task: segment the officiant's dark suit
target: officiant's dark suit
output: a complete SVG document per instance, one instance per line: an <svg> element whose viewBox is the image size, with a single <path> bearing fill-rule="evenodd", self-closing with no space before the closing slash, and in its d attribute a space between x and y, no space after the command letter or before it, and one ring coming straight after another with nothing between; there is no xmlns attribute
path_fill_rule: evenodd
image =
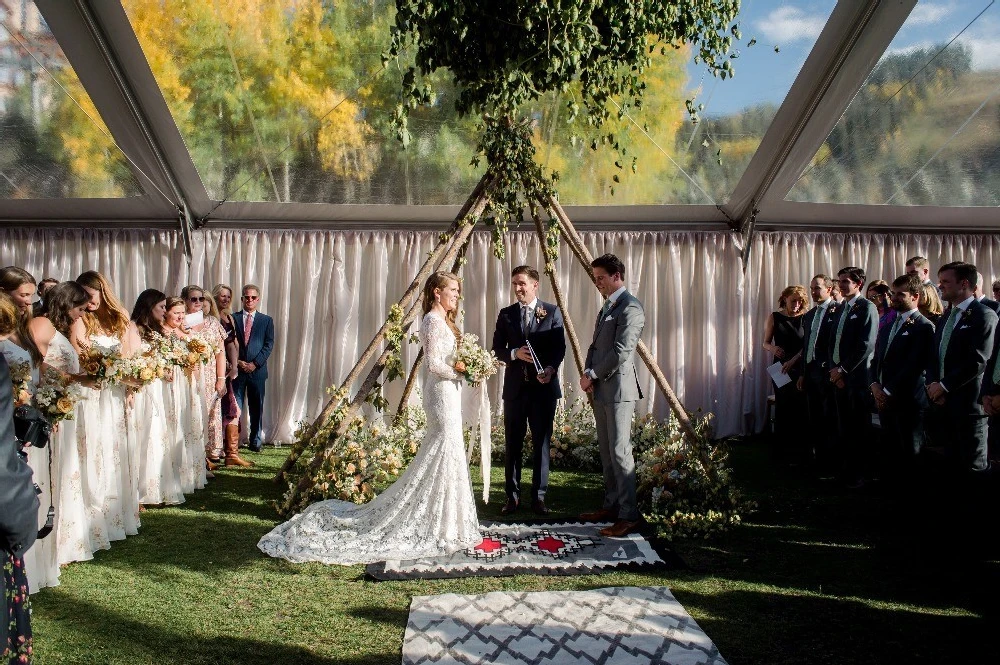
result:
<svg viewBox="0 0 1000 665"><path fill-rule="evenodd" d="M927 384L939 382L947 389L943 404L931 407L940 412L941 432L949 459L960 470L982 471L987 468L986 418L980 399L985 370L991 355L998 316L990 309L973 298L965 307L954 304L938 323L927 373ZM946 344L941 343L950 326L951 332ZM950 318L955 320L949 327Z"/></svg>
<svg viewBox="0 0 1000 665"><path fill-rule="evenodd" d="M508 506L516 507L521 501L521 479L524 438L530 427L533 449L532 472L532 506L543 509L549 470L551 440L557 400L562 397L558 376L558 371L566 352L563 316L556 305L536 299L536 306L522 318L522 304L517 302L500 310L493 338L492 348L498 358L506 362L503 392L505 439L505 488ZM549 383L540 383L533 363L512 358L518 349L525 346L526 340L530 342L543 368L550 367L555 370ZM521 321L527 317L527 326Z"/></svg>
<svg viewBox="0 0 1000 665"><path fill-rule="evenodd" d="M912 465L924 442L923 414L928 405L925 383L928 360L932 356L935 328L931 322L914 309L911 313L897 312L897 317L907 316L892 335L894 325L886 325L879 331L873 361L869 371L869 385L878 383L889 396L886 406L879 411L883 447L890 475L896 475Z"/></svg>
<svg viewBox="0 0 1000 665"><path fill-rule="evenodd" d="M834 387L833 391L836 407L842 470L848 483L857 483L863 477L865 443L871 439L871 416L874 406L869 387L868 375L877 337L879 316L876 306L859 293L841 304L831 319L829 345L829 368L840 368L844 373L844 387Z"/></svg>
<svg viewBox="0 0 1000 665"><path fill-rule="evenodd" d="M233 314L234 325L239 349L239 361L253 363L254 369L248 372L240 368L233 384L236 400L242 409L246 403L250 430L248 441L248 448L259 453L262 447L261 426L266 381L268 377L267 361L274 347L274 324L272 318L256 310L256 304L259 300L259 291L254 287L244 287L244 309ZM251 297L255 300L251 303L246 300Z"/></svg>

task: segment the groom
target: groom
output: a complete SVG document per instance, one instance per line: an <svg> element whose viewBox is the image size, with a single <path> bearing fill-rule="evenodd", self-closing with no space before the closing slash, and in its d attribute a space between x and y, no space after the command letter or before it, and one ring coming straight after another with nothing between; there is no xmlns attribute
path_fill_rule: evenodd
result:
<svg viewBox="0 0 1000 665"><path fill-rule="evenodd" d="M605 485L605 497L601 510L579 516L585 521L614 521L613 525L600 530L601 535L619 538L634 530L639 522L636 492L635 465L630 437L631 423L636 401L643 398L634 362L634 355L644 324L644 311L641 302L627 291L624 282L624 264L614 254L605 254L591 263L597 288L606 299L595 324L594 340L588 351L584 374L580 380L581 389L593 395L593 404Z"/></svg>
<svg viewBox="0 0 1000 665"><path fill-rule="evenodd" d="M533 444L532 484L532 510L543 515L550 513L544 502L546 492L550 457L549 451L557 400L562 397L558 379L558 369L565 356L565 341L562 315L557 306L538 299L539 273L530 266L522 265L513 269L511 282L517 302L499 312L492 347L497 357L506 362L503 393L505 437L505 488L507 500L500 513L506 515L512 513L520 506L523 442L529 427ZM542 369L538 372L531 354L532 348Z"/></svg>

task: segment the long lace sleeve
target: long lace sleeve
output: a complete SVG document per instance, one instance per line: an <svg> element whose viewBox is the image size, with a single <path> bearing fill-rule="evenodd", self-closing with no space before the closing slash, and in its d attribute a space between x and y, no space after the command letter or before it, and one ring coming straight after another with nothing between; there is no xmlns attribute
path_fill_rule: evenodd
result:
<svg viewBox="0 0 1000 665"><path fill-rule="evenodd" d="M455 347L455 338L453 333L446 323L438 317L432 314L427 314L423 319L421 329L422 342L427 362L427 370L440 377L453 380L459 378L459 374L453 368L452 357Z"/></svg>

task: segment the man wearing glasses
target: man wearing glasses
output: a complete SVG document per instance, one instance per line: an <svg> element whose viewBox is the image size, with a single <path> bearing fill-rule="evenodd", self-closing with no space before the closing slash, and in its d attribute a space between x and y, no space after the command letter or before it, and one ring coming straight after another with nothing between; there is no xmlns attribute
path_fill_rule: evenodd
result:
<svg viewBox="0 0 1000 665"><path fill-rule="evenodd" d="M260 289L256 285L248 284L242 288L242 310L233 314L237 340L239 347L238 374L233 383L236 399L241 408L247 408L250 429L248 443L249 450L260 453L263 443L261 435L261 422L266 380L268 376L267 361L274 344L274 327L272 318L257 311L260 303Z"/></svg>

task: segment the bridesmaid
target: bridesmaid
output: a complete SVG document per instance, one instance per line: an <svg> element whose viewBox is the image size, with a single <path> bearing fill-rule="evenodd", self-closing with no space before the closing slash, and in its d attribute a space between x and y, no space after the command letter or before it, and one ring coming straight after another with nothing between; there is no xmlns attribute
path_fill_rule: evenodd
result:
<svg viewBox="0 0 1000 665"><path fill-rule="evenodd" d="M78 430L85 439L86 450L94 455L95 468L103 469L93 501L106 519L109 540L123 540L128 535L137 535L139 526L138 499L130 469L125 413L125 387L121 385L105 385L101 390L84 390L84 398L81 402L84 419L78 425ZM81 351L95 344L120 348L129 323L128 313L115 294L109 281L99 272L88 271L81 274L76 280L90 296L86 314L73 324L71 342Z"/></svg>
<svg viewBox="0 0 1000 665"><path fill-rule="evenodd" d="M175 434L180 443L180 453L179 464L182 491L186 494L205 487L207 478L205 460L205 409L202 396L200 370L201 366L199 362L192 371L174 366L172 390L176 407ZM185 329L186 309L183 298L171 297L166 300L166 315L164 327L168 335L186 342L192 337Z"/></svg>
<svg viewBox="0 0 1000 665"><path fill-rule="evenodd" d="M156 378L136 392L129 414L128 425L131 438L137 443L135 452L138 460L136 474L140 505L146 506L179 504L184 502L180 479L178 440L174 435L174 407L172 391L172 369L168 368L167 380ZM126 333L123 352L131 357L136 353L155 353L159 338L165 336L166 295L156 289L147 289L138 296L131 315L131 323Z"/></svg>
<svg viewBox="0 0 1000 665"><path fill-rule="evenodd" d="M237 376L237 363L239 356L238 342L236 336L235 325L231 311L233 292L229 285L219 284L213 288L212 294L218 304L220 322L225 334L225 348L227 364L227 374L226 393L221 400L221 413L226 463L226 467L253 467L254 463L243 459L239 454L239 431L241 414L232 383Z"/></svg>
<svg viewBox="0 0 1000 665"><path fill-rule="evenodd" d="M84 440L78 436L77 425L80 415L78 406L76 419L61 421L50 442L53 455L52 477L53 495L56 499L56 522L55 529L57 560L60 565L76 561L93 559L93 551L110 547L101 521L91 511L85 498L88 494L85 484L84 463L88 458ZM84 315L90 298L83 288L74 282L63 282L51 288L47 293L39 320L45 316L47 327L40 325L36 343L46 349L45 364L62 372L85 387L93 387L93 382L80 371L79 356L69 340L71 325Z"/></svg>
<svg viewBox="0 0 1000 665"><path fill-rule="evenodd" d="M205 317L204 322L193 328L192 333L212 348L213 358L203 369L202 389L206 410L206 454L210 472L219 463L223 450L221 401L227 393L226 379L227 373L227 364L224 345L226 334L219 320L219 312L211 294L201 291L197 286L190 286L185 289L200 294L201 300L196 303L192 297L185 298L189 314L196 312L195 305L199 305Z"/></svg>
<svg viewBox="0 0 1000 665"><path fill-rule="evenodd" d="M10 368L20 363L27 363L30 372L29 392L33 394L38 383L42 356L34 342L21 331L25 314L4 291L0 291L0 309L4 314L0 327L0 348ZM24 563L31 591L37 591L45 587L59 586L59 568L56 557L55 536L51 536L39 541L23 555ZM45 524L49 505L55 505L49 471L51 445L43 449L30 446L27 450L28 465L32 468L34 481L41 490L40 505L37 521L39 529Z"/></svg>

